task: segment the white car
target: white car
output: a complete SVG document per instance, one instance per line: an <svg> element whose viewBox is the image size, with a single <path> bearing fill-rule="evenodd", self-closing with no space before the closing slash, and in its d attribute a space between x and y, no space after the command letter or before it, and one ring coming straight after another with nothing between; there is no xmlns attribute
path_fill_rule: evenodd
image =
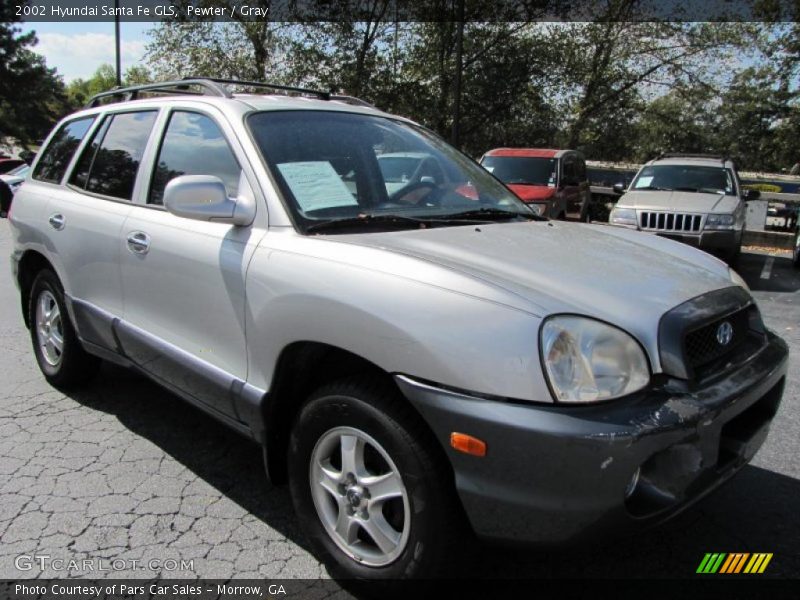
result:
<svg viewBox="0 0 800 600"><path fill-rule="evenodd" d="M745 202L760 197L757 190L745 190L741 184L734 163L727 158L704 155L665 154L645 164L640 170L626 191L619 184L613 187L617 193L624 194L610 214L610 223L649 232L689 244L720 256L732 263L740 253L745 221Z"/></svg>

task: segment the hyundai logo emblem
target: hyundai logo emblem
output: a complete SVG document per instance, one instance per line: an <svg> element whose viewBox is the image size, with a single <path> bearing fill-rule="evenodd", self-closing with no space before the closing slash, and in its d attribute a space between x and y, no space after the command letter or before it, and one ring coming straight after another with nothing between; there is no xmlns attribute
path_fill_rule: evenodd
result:
<svg viewBox="0 0 800 600"><path fill-rule="evenodd" d="M727 320L719 325L716 332L716 338L718 342L721 346L725 346L729 344L733 337L734 332L733 327Z"/></svg>

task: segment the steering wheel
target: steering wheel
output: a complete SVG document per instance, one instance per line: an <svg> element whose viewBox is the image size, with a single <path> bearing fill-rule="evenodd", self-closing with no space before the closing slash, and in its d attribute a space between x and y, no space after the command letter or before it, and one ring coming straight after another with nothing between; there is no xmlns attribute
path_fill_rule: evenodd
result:
<svg viewBox="0 0 800 600"><path fill-rule="evenodd" d="M427 181L420 181L408 185L392 193L388 198L389 203L407 204L416 205L422 201L428 199L432 192L438 188L437 184ZM403 202L403 198L413 193L427 188L429 191L427 194L421 195L416 201L411 203Z"/></svg>

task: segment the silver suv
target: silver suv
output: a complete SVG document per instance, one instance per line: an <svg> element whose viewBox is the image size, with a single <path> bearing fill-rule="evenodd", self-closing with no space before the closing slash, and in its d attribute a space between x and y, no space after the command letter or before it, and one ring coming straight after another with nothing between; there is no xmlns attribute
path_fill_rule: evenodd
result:
<svg viewBox="0 0 800 600"><path fill-rule="evenodd" d="M704 155L666 154L645 164L640 170L625 193L623 186L615 186L616 193L623 194L610 214L610 223L650 232L686 243L720 255L732 263L740 253L745 221L745 202L759 197L759 191L743 189L733 162L726 158Z"/></svg>
<svg viewBox="0 0 800 600"><path fill-rule="evenodd" d="M233 94L240 85L219 80L192 80L111 91L59 124L44 145L12 208L13 266L36 359L46 379L62 389L88 382L101 359L136 369L263 447L269 478L289 482L297 513L315 552L337 575L374 580L437 575L454 566L469 537L521 542L564 542L647 526L675 514L739 471L757 452L780 403L787 367L787 345L765 327L745 283L721 261L683 244L618 228L552 221L539 217L485 169L419 125L348 99L317 92L258 85L265 93ZM441 178L409 177L403 186L385 175L381 155L425 156L443 172Z"/></svg>

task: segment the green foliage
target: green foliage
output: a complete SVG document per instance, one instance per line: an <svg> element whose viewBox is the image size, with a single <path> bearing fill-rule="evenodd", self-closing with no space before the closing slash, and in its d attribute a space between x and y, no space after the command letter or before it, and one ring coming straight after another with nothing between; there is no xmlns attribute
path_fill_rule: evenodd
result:
<svg viewBox="0 0 800 600"><path fill-rule="evenodd" d="M163 23L153 31L147 59L156 79L208 74L307 86L359 96L390 112L408 116L450 139L475 157L495 146L554 146L579 148L591 159L640 161L660 152L725 152L737 157L746 168L780 169L796 162L798 127L797 89L799 37L797 24L645 22L637 19L640 0L605 0L605 13L592 22L535 23L537 2L525 22L466 22L459 27L459 16L486 9L488 0L440 0L428 6L439 20L392 23L391 0L343 1L337 4L338 21L283 24L247 23ZM219 4L225 0L200 0L205 5Z"/></svg>
<svg viewBox="0 0 800 600"><path fill-rule="evenodd" d="M102 64L89 79L77 78L70 82L66 89L68 99L73 111L85 105L89 98L96 94L113 89L116 85L116 73L114 67L109 64ZM149 83L153 80L149 71L145 66L130 66L122 78L123 86Z"/></svg>
<svg viewBox="0 0 800 600"><path fill-rule="evenodd" d="M19 19L13 14L13 5L3 2L0 6L0 140L9 137L14 138L25 147L30 147L46 135L67 107L63 81L56 71L47 67L43 58L31 50L37 42L34 31L20 36Z"/></svg>

